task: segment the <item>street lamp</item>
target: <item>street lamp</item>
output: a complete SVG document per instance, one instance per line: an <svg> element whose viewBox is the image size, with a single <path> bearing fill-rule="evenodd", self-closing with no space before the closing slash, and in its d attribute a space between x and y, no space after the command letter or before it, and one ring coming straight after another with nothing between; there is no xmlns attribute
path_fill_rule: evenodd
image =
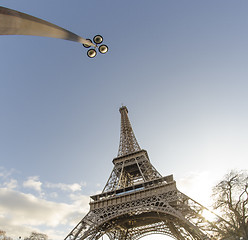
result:
<svg viewBox="0 0 248 240"><path fill-rule="evenodd" d="M97 47L101 53L105 53L108 51L108 47L105 45L97 46L101 43L103 39L101 35L96 35L93 39L94 43L90 40L79 36L67 30L56 25L46 21L27 14L3 7L0 7L0 35L27 35L48 37L57 38L72 41L78 42L82 44L86 47L93 47L94 51ZM92 58L94 54L86 54Z"/></svg>
<svg viewBox="0 0 248 240"><path fill-rule="evenodd" d="M103 37L100 35L96 35L93 39L93 41L96 45L98 48L98 49L101 54L105 54L108 50L108 49L107 45L103 44L99 46L98 45L102 43L103 41ZM96 56L97 53L95 49L91 48L92 49L89 49L87 53L88 57L92 58ZM86 48L87 48L91 47L87 44L84 44L82 45ZM89 41L92 43L91 39L86 39Z"/></svg>

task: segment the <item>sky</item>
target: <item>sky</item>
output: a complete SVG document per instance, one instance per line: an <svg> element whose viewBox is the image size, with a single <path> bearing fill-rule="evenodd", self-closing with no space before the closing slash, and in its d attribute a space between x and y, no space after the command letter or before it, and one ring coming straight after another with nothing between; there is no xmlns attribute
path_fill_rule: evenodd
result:
<svg viewBox="0 0 248 240"><path fill-rule="evenodd" d="M14 9L38 17L67 29L85 38L90 38L100 33L109 47L109 52L91 59L86 56L86 50L78 43L52 38L26 36L0 36L0 107L1 111L0 124L0 229L4 229L13 239L28 236L32 230L45 233L53 240L63 240L88 211L89 196L101 192L113 168L112 159L117 156L120 131L120 121L119 106L124 105L128 106L130 120L140 147L147 150L153 166L164 176L173 174L179 190L207 207L211 206L211 188L232 169L247 170L248 118L248 31L248 2L244 0L174 1L170 0L102 1L74 1L56 0L50 1L12 0L0 1L2 6ZM142 238L148 240L156 239L166 240L171 238L156 235Z"/></svg>

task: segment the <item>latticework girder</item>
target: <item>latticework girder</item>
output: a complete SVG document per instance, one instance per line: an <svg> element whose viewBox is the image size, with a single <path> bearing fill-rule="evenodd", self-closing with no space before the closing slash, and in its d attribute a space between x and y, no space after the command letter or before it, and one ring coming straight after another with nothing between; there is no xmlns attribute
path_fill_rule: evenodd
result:
<svg viewBox="0 0 248 240"><path fill-rule="evenodd" d="M128 111L126 107L124 106L119 109L121 114L121 124L120 141L118 155L118 157L121 156L129 154L133 152L141 150L141 149L136 139L130 122L128 116Z"/></svg>
<svg viewBox="0 0 248 240"><path fill-rule="evenodd" d="M68 235L64 240L97 240L106 234L110 240L137 240L145 236L154 233L163 234L178 240L198 240L213 239L214 231L218 228L218 224L229 224L223 219L218 217L219 223L215 225L205 219L202 214L207 209L189 197L177 190L172 174L163 178L150 162L147 152L145 150L141 150L133 133L131 125L127 115L127 107L120 108L121 118L121 137L118 157L113 159L114 166L106 185L101 194L91 196L90 208L89 212Z"/></svg>
<svg viewBox="0 0 248 240"><path fill-rule="evenodd" d="M148 156L147 152L144 150L140 150L140 151L132 153L127 156L122 157L118 157L113 160L114 164L114 167L109 178L106 185L103 190L103 192L107 192L116 190L133 186L136 184L145 182L157 179L162 177L160 173L156 170L150 162Z"/></svg>
<svg viewBox="0 0 248 240"><path fill-rule="evenodd" d="M117 240L129 239L135 240L150 233L159 233L168 235L180 240L182 239L195 240L210 239L211 229L211 225L199 214L203 207L195 202L190 202L190 198L178 191L174 181L173 182L156 186L152 188L144 189L128 193L102 200L91 202L91 210L74 230L68 236L65 240L98 239L103 235L107 233L110 237L114 235Z"/></svg>

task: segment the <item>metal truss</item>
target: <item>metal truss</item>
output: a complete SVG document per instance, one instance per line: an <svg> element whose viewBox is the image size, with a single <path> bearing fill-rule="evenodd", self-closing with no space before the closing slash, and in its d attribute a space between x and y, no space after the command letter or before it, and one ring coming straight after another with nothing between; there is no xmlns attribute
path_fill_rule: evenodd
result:
<svg viewBox="0 0 248 240"><path fill-rule="evenodd" d="M127 107L124 106L119 109L119 110L121 114L121 123L120 142L119 147L118 156L122 156L130 153L133 152L141 150L141 149L136 139L130 122L128 116L128 112Z"/></svg>
<svg viewBox="0 0 248 240"><path fill-rule="evenodd" d="M126 188L134 185L138 183L154 180L162 177L160 173L153 167L149 160L147 152L144 150L140 150L140 151L132 153L123 157L118 157L113 160L115 165L108 180L106 185L103 190L103 192L113 191L119 189Z"/></svg>
<svg viewBox="0 0 248 240"><path fill-rule="evenodd" d="M203 217L203 211L209 211L203 206L179 191L176 187L176 183L173 178L173 175L162 177L150 162L147 152L145 150L141 150L133 133L132 128L127 115L127 107L120 108L121 118L121 138L118 156L113 159L114 166L106 185L101 194L91 196L90 208L89 212L68 235L64 240L96 240L100 238L104 235L108 236L110 240L137 240L147 235L156 233L166 235L179 240L205 240L214 239L215 231L219 230L218 226L228 223L217 215L219 222L214 225Z"/></svg>
<svg viewBox="0 0 248 240"><path fill-rule="evenodd" d="M110 239L127 240L137 240L146 235L154 233L164 234L180 240L186 239L193 240L214 239L211 235L214 227L200 214L205 208L177 190L175 180L168 183L142 189L127 193L123 193L117 196L97 200L90 203L90 211L80 222L67 237L66 240L80 240L85 239L89 240L98 239L106 233ZM220 219L220 225L226 223Z"/></svg>

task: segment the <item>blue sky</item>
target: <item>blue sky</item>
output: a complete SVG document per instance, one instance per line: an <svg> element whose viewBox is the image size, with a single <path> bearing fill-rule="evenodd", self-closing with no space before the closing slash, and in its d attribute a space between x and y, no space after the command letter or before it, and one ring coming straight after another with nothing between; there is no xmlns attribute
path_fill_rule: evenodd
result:
<svg viewBox="0 0 248 240"><path fill-rule="evenodd" d="M0 87L0 106L1 112L0 127L0 225L12 237L25 236L33 230L47 233L52 240L63 239L82 217L87 213L89 196L102 190L112 169L112 159L117 156L119 140L120 120L119 107L123 104L128 107L130 119L137 139L141 147L147 150L151 161L162 175L173 174L180 190L206 205L210 205L211 187L231 169L247 169L248 119L248 62L247 1L212 0L206 1L172 1L167 0L149 1L65 1L57 0L49 1L14 0L1 1L1 5L47 20L86 38L99 34L103 35L104 41L109 47L109 52L92 59L87 58L85 49L78 43L57 39L26 36L0 36L0 64L1 68Z"/></svg>

